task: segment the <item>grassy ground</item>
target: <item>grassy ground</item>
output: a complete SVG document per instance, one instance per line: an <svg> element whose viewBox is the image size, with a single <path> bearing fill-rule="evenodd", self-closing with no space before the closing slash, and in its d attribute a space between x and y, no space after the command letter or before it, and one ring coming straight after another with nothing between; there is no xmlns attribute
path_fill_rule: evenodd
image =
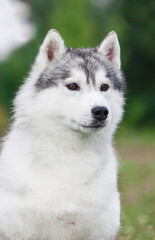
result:
<svg viewBox="0 0 155 240"><path fill-rule="evenodd" d="M121 157L120 164L119 186L120 194L121 192L122 212L121 219L122 225L119 236L118 236L117 240L155 240L155 138L154 140L151 133L149 139L148 134L132 134L130 133L128 138L124 138L122 135L118 137L116 143L116 147Z"/></svg>

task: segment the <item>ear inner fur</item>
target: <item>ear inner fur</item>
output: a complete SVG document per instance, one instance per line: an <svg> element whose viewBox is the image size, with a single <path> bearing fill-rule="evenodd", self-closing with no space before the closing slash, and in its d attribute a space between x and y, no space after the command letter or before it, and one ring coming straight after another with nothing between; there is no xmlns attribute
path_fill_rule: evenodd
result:
<svg viewBox="0 0 155 240"><path fill-rule="evenodd" d="M107 55L110 61L113 61L114 57L114 52L113 54L114 50L114 47L112 45L108 50L108 51Z"/></svg>
<svg viewBox="0 0 155 240"><path fill-rule="evenodd" d="M57 43L56 42L52 42L52 40L48 45L47 47L48 51L47 49L47 54L49 61L52 61L54 58L54 51L55 53L58 49Z"/></svg>

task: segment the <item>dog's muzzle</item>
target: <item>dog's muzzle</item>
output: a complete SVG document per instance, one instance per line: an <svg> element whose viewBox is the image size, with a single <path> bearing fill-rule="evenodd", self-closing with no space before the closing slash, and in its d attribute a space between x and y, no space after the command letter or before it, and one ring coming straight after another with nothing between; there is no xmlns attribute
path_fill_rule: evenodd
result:
<svg viewBox="0 0 155 240"><path fill-rule="evenodd" d="M109 112L107 108L103 106L94 106L96 107L92 108L91 112L93 120L91 124L89 125L82 125L82 127L93 130L98 130L106 126L106 122L105 120L107 119Z"/></svg>

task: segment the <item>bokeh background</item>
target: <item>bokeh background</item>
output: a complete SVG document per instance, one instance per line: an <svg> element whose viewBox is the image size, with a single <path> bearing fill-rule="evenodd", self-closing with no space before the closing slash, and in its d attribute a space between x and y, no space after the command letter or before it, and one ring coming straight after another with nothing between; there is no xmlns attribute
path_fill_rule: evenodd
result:
<svg viewBox="0 0 155 240"><path fill-rule="evenodd" d="M125 74L128 84L128 90L126 96L125 116L115 136L115 144L120 156L120 164L119 187L121 193L122 209L122 226L117 240L141 240L145 239L155 240L155 0L148 0L74 0L0 0L0 137L6 134L12 114L12 101L18 88L27 76L33 62L44 37L49 29L56 28L61 34L65 41L66 46L71 46L75 48L82 47L93 47L99 45L102 40L108 32L112 30L116 31L119 37L121 48L122 68Z"/></svg>

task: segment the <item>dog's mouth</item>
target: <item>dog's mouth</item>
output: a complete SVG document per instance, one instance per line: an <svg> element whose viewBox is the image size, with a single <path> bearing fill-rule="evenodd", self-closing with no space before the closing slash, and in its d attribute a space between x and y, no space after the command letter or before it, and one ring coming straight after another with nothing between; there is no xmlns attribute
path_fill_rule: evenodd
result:
<svg viewBox="0 0 155 240"><path fill-rule="evenodd" d="M87 125L88 124L83 124L79 123L74 120L72 120L73 126L72 124L73 130L78 131L78 130L86 132L94 131L98 131L105 127L106 126L106 122L105 121L99 122L92 122L91 124Z"/></svg>
<svg viewBox="0 0 155 240"><path fill-rule="evenodd" d="M102 123L95 123L97 124L86 125L82 125L80 126L86 129L95 130L99 130L104 127L105 127L105 123L100 124Z"/></svg>

